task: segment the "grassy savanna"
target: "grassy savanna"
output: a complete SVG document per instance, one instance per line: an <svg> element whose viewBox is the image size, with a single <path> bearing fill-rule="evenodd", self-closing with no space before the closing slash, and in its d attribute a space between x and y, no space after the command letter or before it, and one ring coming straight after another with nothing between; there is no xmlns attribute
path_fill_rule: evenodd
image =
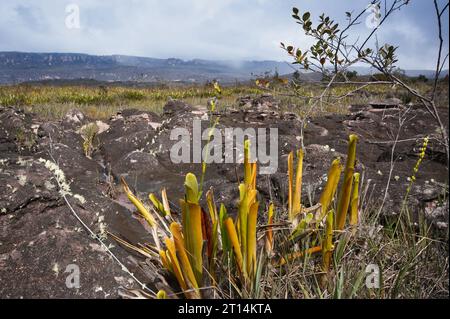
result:
<svg viewBox="0 0 450 319"><path fill-rule="evenodd" d="M69 109L77 108L92 119L106 119L121 109L133 108L160 113L165 103L170 99L179 99L193 105L207 105L208 100L216 96L212 85L137 88L126 86L83 86L79 85L59 86L22 84L22 85L0 86L0 105L20 107L27 111L35 113L46 119L61 119ZM222 85L221 102L216 106L219 110L229 107L236 107L236 99L246 95L255 96L265 93L276 94L280 101L282 110L294 112L300 114L306 111L312 102L311 98L323 89L323 85L318 83L301 83L295 87L295 95L290 84L281 84L275 79L269 79L268 84L254 83L235 85ZM330 113L346 114L348 105L353 104L365 103L374 98L399 97L406 103L416 101L407 91L384 84L374 85L361 92L351 93L359 86L355 84L342 86L337 85L331 88L324 97L322 107L313 109L315 115ZM425 82L414 82L414 87L421 92L427 92L431 87ZM442 84L443 105L448 101L447 84Z"/></svg>
<svg viewBox="0 0 450 319"><path fill-rule="evenodd" d="M154 88L135 88L124 86L56 86L22 85L0 87L0 105L7 106L17 106L38 114L45 118L56 119L63 117L69 109L76 108L80 110L88 116L95 119L106 119L121 109L134 108L160 113L169 99L178 99L194 105L206 105L208 100L216 95L212 86L193 86ZM261 93L260 89L244 86L234 86L223 89L222 96L224 104L233 103L238 96Z"/></svg>

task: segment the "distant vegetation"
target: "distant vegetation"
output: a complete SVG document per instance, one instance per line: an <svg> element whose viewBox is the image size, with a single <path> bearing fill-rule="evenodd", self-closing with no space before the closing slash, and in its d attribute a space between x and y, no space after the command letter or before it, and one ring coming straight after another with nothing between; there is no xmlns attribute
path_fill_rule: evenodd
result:
<svg viewBox="0 0 450 319"><path fill-rule="evenodd" d="M135 88L123 86L51 86L29 85L12 86L0 87L0 105L7 106L18 106L39 114L46 118L61 118L70 108L78 108L91 118L107 118L119 110L129 108L135 108L160 112L164 104L170 99L177 99L184 100L194 105L199 104L206 105L208 99L214 97L214 90L211 85L182 87L140 88ZM262 90L256 87L240 86L232 86L223 89L223 97L225 102L233 103L237 96L256 94L262 94Z"/></svg>
<svg viewBox="0 0 450 319"><path fill-rule="evenodd" d="M209 99L213 98L215 94L214 87L210 84L192 86L166 85L147 87L135 87L122 84L99 84L95 85L95 81L87 85L76 85L64 83L59 86L57 81L50 85L43 85L38 83L9 86L0 86L0 106L16 106L38 114L44 118L51 119L61 118L69 109L77 108L93 119L106 119L121 109L132 108L153 111L160 114L165 103L170 99L178 99L183 100L193 105L206 105ZM321 83L302 82L298 74L294 74L289 81L285 78L267 75L247 84L239 84L223 86L222 99L218 106L219 110L230 107L238 107L236 102L238 98L247 95L254 96L269 93L274 94L280 99L282 108L286 111L301 113L312 101L312 97L321 91ZM415 102L415 98L402 89L380 84L354 94L352 92L357 86L336 86L331 89L328 95L341 97L336 103L328 104L322 109L316 111L316 115L327 113L345 113L349 104L367 103L370 99L400 96L405 103ZM430 90L430 85L421 78L411 78L410 81L418 91L423 92ZM301 84L296 86L297 96L292 96L291 92L292 81ZM365 77L353 73L349 74L354 81L364 80ZM444 93L448 84L443 83Z"/></svg>

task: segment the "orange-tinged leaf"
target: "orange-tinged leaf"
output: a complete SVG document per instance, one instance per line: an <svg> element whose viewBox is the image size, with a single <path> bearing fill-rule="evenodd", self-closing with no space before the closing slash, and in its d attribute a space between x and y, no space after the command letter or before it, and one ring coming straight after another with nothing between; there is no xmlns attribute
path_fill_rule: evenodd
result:
<svg viewBox="0 0 450 319"><path fill-rule="evenodd" d="M248 201L249 199L249 193L250 191L245 185L241 184L240 187L241 194L241 198L238 209L238 214L237 218L238 218L237 224L239 235L238 239L241 245L241 251L243 255L244 261L246 261L247 239L247 223L249 207Z"/></svg>
<svg viewBox="0 0 450 319"><path fill-rule="evenodd" d="M170 229L173 236L175 245L181 265L181 269L184 276L185 280L188 279L192 287L197 288L199 287L196 279L193 272L186 250L184 243L184 239L181 232L181 228L179 224L175 222L170 224Z"/></svg>
<svg viewBox="0 0 450 319"><path fill-rule="evenodd" d="M251 205L248 216L247 227L248 227L247 232L247 251L246 256L247 260L246 264L247 268L247 274L251 277L255 276L256 268L256 262L257 264L256 255L256 236L257 216L259 203L257 201Z"/></svg>
<svg viewBox="0 0 450 319"><path fill-rule="evenodd" d="M169 238L166 238L165 241L168 252L168 257L169 255L171 266L172 264L173 273L175 276L182 290L184 291L187 289L187 285L184 279L176 253L175 245L173 241Z"/></svg>
<svg viewBox="0 0 450 319"><path fill-rule="evenodd" d="M168 270L173 273L173 268L169 261L167 257L166 251L162 250L160 250L159 253L161 260L162 263L164 267Z"/></svg>
<svg viewBox="0 0 450 319"><path fill-rule="evenodd" d="M308 255L319 252L323 249L322 248L321 246L316 246L314 247L313 247L301 252L297 252L287 255L287 258L282 257L277 263L274 264L277 266L281 266L285 265L289 260L289 262L302 257L306 255Z"/></svg>
<svg viewBox="0 0 450 319"><path fill-rule="evenodd" d="M256 163L252 163L251 167L252 171L251 182L251 187L252 189L256 189L256 185L257 169L257 163L255 162Z"/></svg>
<svg viewBox="0 0 450 319"><path fill-rule="evenodd" d="M229 216L225 221L225 225L228 235L228 237L233 248L234 254L235 252L236 262L240 271L242 272L243 268L243 259L241 250L240 245L235 227L233 222L231 218Z"/></svg>

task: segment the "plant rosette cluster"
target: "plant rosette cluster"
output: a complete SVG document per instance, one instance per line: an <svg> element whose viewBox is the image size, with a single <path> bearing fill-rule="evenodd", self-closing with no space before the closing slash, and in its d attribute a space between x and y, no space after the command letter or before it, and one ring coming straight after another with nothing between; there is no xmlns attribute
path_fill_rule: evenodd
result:
<svg viewBox="0 0 450 319"><path fill-rule="evenodd" d="M287 212L287 220L275 220L275 206L270 202L265 205L266 225L258 225L258 214L261 209L257 188L257 163L250 158L250 144L247 139L244 144L244 179L239 185L239 201L238 208L233 217L228 214L224 204L217 208L212 188L206 192L206 210L201 206L200 202L203 192L194 174L188 173L185 178L185 195L179 202L181 214L175 214L169 203L166 190L162 188L160 200L154 193L149 195L150 206L145 204L133 194L123 178L122 183L125 192L149 227L154 243L135 246L112 234L113 238L126 247L154 260L177 280L178 287L168 287L157 294L157 298L176 298L179 290L186 298L231 297L249 298L261 296L261 275L270 269L283 267L307 256L321 254L319 274L323 285L327 283L331 268L335 241L347 230L345 226L348 218L351 234L355 231L358 221L359 207L359 173L355 172L357 135L350 135L347 159L344 168L339 157L333 161L329 170L327 182L318 203L309 207L302 204L301 197L304 151L300 150L296 152L297 161L294 166L294 152L288 155L288 201L287 208L279 208L280 214ZM288 225L288 236L282 236L282 230L276 226L284 223ZM338 187L343 171L343 178L339 192ZM181 215L181 221L174 217Z"/></svg>

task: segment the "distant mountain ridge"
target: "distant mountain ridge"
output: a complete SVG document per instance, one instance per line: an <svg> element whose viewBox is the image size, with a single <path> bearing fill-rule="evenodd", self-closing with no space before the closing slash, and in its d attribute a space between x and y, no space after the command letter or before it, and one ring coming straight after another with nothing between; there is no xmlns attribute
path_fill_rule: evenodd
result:
<svg viewBox="0 0 450 319"><path fill-rule="evenodd" d="M169 81L173 82L202 83L215 79L223 82L246 81L250 79L267 73L292 74L296 68L287 62L271 61L220 61L196 59L190 60L183 60L175 58L162 59L122 55L109 55L101 56L78 53L40 53L18 52L0 52L0 84L10 84L34 81L53 80L75 80L79 79L109 82L131 82L154 83ZM406 71L406 75L417 76L421 74L431 77L433 73L427 70ZM367 74L370 70L366 68L357 68L358 74ZM306 79L311 78L311 74L303 74Z"/></svg>
<svg viewBox="0 0 450 319"><path fill-rule="evenodd" d="M118 55L99 56L75 53L37 53L15 52L0 52L0 84L6 84L55 79L89 79L101 81L131 81L144 82L177 81L197 83L215 79L225 82L242 81L269 72L290 73L294 71L287 62L267 61L244 61L240 62L228 61L213 61L197 59L191 60L183 60L174 58L164 59Z"/></svg>

